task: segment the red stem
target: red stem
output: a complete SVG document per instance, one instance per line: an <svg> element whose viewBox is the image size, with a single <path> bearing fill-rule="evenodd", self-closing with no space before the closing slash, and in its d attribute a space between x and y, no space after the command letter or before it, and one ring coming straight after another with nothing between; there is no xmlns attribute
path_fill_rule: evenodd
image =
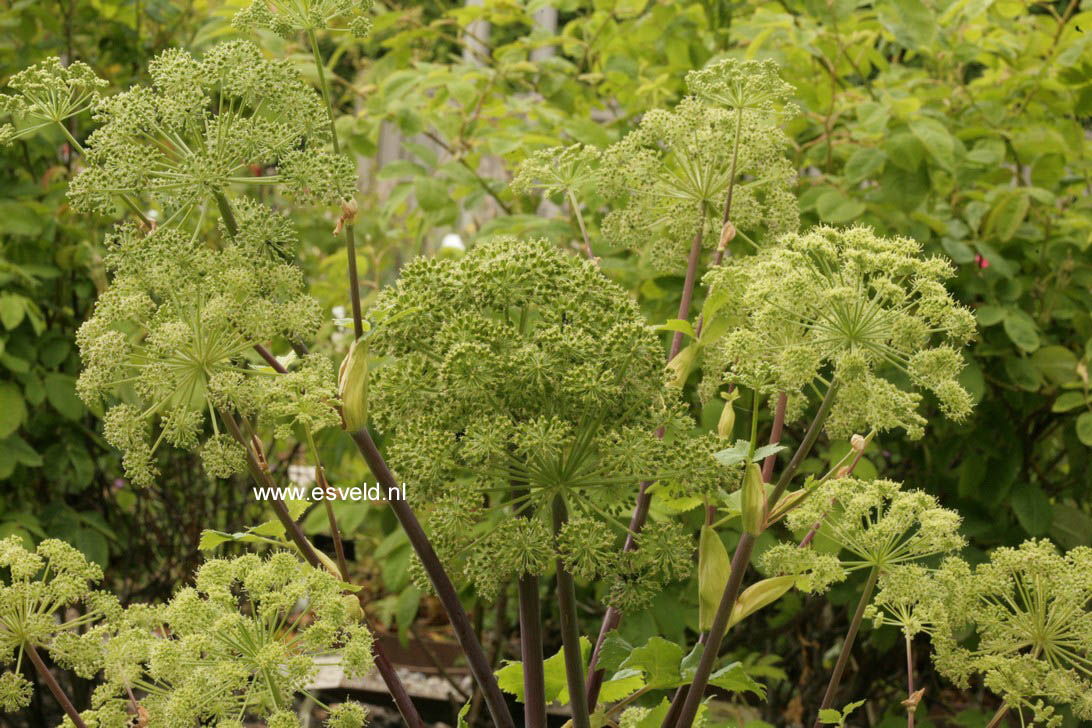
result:
<svg viewBox="0 0 1092 728"><path fill-rule="evenodd" d="M77 728L87 728L75 707L61 688L56 679L46 666L32 643L26 642L23 647L39 675L46 683L50 691Z"/></svg>

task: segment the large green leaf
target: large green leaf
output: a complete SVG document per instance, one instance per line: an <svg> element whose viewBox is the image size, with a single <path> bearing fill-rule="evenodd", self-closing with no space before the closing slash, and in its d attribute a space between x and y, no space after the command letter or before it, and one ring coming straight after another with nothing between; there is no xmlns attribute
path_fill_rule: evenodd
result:
<svg viewBox="0 0 1092 728"><path fill-rule="evenodd" d="M1030 315L1019 309L1012 308L1007 310L1003 322L1004 329L1009 338L1017 347L1026 352L1033 352L1040 347L1040 339L1037 325Z"/></svg>
<svg viewBox="0 0 1092 728"><path fill-rule="evenodd" d="M26 406L21 392L18 386L11 382L0 382L0 438L5 438L21 426L26 417Z"/></svg>
<svg viewBox="0 0 1092 728"><path fill-rule="evenodd" d="M1013 511L1021 525L1030 536L1041 536L1046 534L1052 524L1052 507L1048 498L1038 486L1026 483L1021 486L1014 488L1010 500Z"/></svg>

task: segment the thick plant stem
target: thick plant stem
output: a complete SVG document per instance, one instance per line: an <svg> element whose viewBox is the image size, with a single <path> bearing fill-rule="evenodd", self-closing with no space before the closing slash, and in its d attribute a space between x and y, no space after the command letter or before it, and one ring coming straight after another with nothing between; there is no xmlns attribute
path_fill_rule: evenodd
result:
<svg viewBox="0 0 1092 728"><path fill-rule="evenodd" d="M776 402L774 416L769 439L769 444L774 445L779 444L783 430L787 403L787 393L780 393ZM776 452L766 457L763 463L762 470L763 481L768 483L771 480L774 466L776 462Z"/></svg>
<svg viewBox="0 0 1092 728"><path fill-rule="evenodd" d="M556 561L556 572L561 629L566 675L570 698L573 728L590 728L589 709L584 690L583 659L580 642L580 632L577 615L574 580L559 557ZM553 499L552 512L555 538L567 520L567 510L562 496L558 495Z"/></svg>
<svg viewBox="0 0 1092 728"><path fill-rule="evenodd" d="M52 674L42 660L34 645L28 642L23 645L25 651L39 675L46 683L51 693L71 720L76 728L87 728L79 714Z"/></svg>
<svg viewBox="0 0 1092 728"><path fill-rule="evenodd" d="M684 320L688 319L697 277L697 272L700 261L704 226L700 226L694 237L688 258L688 262L677 318ZM674 333L668 359L669 361L675 357L682 348L683 334L680 330Z"/></svg>
<svg viewBox="0 0 1092 728"><path fill-rule="evenodd" d="M608 607L603 619L598 637L591 658L585 691L587 706L595 707L604 677L603 670L595 669L607 634L618 626L622 615L615 607ZM700 259L703 232L700 227L692 243L677 319L684 320L688 318L697 276L697 270ZM646 520L651 501L651 495L647 491L652 482L640 482L635 506L623 550L628 552L637 548L633 536L641 531ZM683 336L682 332L674 332L667 361L673 360L682 348ZM658 437L663 438L663 428L656 432Z"/></svg>
<svg viewBox="0 0 1092 728"><path fill-rule="evenodd" d="M836 692L851 654L853 645L866 609L870 601L879 576L879 567L873 567L863 590L832 673L820 707L820 711L830 708L833 703ZM821 728L821 722L817 716L812 728Z"/></svg>
<svg viewBox="0 0 1092 728"><path fill-rule="evenodd" d="M466 658L471 672L480 687L496 728L514 728L514 722L477 635L452 583L410 505L403 499L392 499L389 504L421 562L452 626L456 638ZM386 489L400 487L367 430L360 430L350 434L381 486Z"/></svg>
<svg viewBox="0 0 1092 728"><path fill-rule="evenodd" d="M705 648L694 677L678 712L678 718L673 721L675 700L661 728L690 728L695 718L714 665L717 659L731 613L741 588L743 576L750 559L756 538L744 532L737 546L731 564L731 572L716 613ZM801 443L782 473L767 501L767 511L772 510L787 488L793 476L814 445L830 411L838 386L836 379L831 384Z"/></svg>
<svg viewBox="0 0 1092 728"><path fill-rule="evenodd" d="M238 225L230 204L222 190L215 193L215 200L225 226L230 236L233 238L238 234Z"/></svg>
<svg viewBox="0 0 1092 728"><path fill-rule="evenodd" d="M544 676L541 613L538 576L523 573L518 582L521 657L523 668L525 728L545 728L547 723Z"/></svg>
<svg viewBox="0 0 1092 728"><path fill-rule="evenodd" d="M912 703L907 705L907 728L915 728L915 716L917 705L914 701L914 685L912 639L911 634L905 634L905 641L907 664L907 668L908 702Z"/></svg>

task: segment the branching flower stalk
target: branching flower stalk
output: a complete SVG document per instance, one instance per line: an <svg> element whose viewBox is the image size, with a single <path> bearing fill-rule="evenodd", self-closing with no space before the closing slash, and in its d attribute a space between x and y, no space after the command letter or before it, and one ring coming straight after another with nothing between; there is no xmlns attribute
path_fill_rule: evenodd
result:
<svg viewBox="0 0 1092 728"><path fill-rule="evenodd" d="M727 630L728 621L741 589L744 575L752 555L757 535L743 532L733 555L730 575L716 612L699 664L689 688L680 703L677 697L663 724L663 728L687 728L692 725L714 666L719 656L720 648ZM787 489L789 484L803 460L810 453L828 417L840 383L835 379L831 383L799 446L781 474L767 500L767 512L772 512Z"/></svg>
<svg viewBox="0 0 1092 728"><path fill-rule="evenodd" d="M775 147L783 140L774 133L776 126L769 123L795 89L780 79L776 64L770 61L756 62L727 59L702 70L687 74L687 84L690 92L705 101L718 111L734 111L734 127L730 136L731 150L720 230L711 268L719 266L736 229L730 222L732 218L733 193L739 178L738 167L745 111L768 124ZM696 284L706 226L705 211L707 200L700 195L691 195L699 201L698 216L703 220L690 245L677 319L688 321ZM588 705L596 705L604 674L595 667L605 639L620 624L621 613L613 607L607 608L591 658L586 689ZM798 210L784 208L785 222L769 223L779 215L779 205L786 203L786 197L775 190L776 182L771 186L764 219L773 233L783 224L789 229L798 224ZM650 483L642 481L629 527L632 533L639 533L643 527L651 504ZM786 408L779 401L770 442L779 441ZM683 333L677 330L673 335L668 356L669 363L682 351ZM623 549L630 552L637 546L634 539L628 537ZM753 209L744 214L746 224L754 225ZM694 329L700 335L704 320L699 316ZM774 461L771 455L766 461L771 470ZM763 147L755 156L761 156L768 151ZM755 198L749 194L747 202L753 205ZM759 145L752 144L749 148L758 150ZM721 161L715 157L713 165Z"/></svg>

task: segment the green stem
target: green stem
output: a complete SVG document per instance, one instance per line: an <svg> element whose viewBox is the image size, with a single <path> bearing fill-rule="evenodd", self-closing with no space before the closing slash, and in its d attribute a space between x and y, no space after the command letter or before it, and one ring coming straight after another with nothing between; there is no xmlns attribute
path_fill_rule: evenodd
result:
<svg viewBox="0 0 1092 728"><path fill-rule="evenodd" d="M351 220L344 225L348 269L349 289L355 338L358 339L364 334L355 245L355 229ZM333 105L328 82L326 78L325 67L318 45L317 38L313 30L309 30L308 35L313 56L319 77L321 94L325 104L329 121L333 149L335 153L340 153L340 145L335 123Z"/></svg>
<svg viewBox="0 0 1092 728"><path fill-rule="evenodd" d="M573 192L570 189L567 193L569 201L577 220L582 236L585 253L590 260L595 261L595 257L590 245L589 237L586 228L580 209L579 204Z"/></svg>
<svg viewBox="0 0 1092 728"><path fill-rule="evenodd" d="M820 708L820 712L831 707L846 666L866 608L870 601L879 576L879 567L874 566L871 570L855 611L825 693ZM821 722L818 716L812 728L821 728Z"/></svg>
<svg viewBox="0 0 1092 728"><path fill-rule="evenodd" d="M230 236L234 239L238 232L238 225L232 209L228 200L223 191L217 191L215 194L215 200L225 226Z"/></svg>
<svg viewBox="0 0 1092 728"><path fill-rule="evenodd" d="M683 697L681 693L677 694L662 724L662 728L689 728L694 721L727 630L728 621L741 589L743 577L750 560L756 538L745 532L738 543L732 559L730 575L714 618L702 656L690 686ZM771 511L783 494L796 471L810 452L829 414L838 385L836 379L831 384L801 443L783 472L767 501L767 510Z"/></svg>
<svg viewBox="0 0 1092 728"><path fill-rule="evenodd" d="M571 704L573 728L591 728L589 710L584 687L584 673L575 595L575 587L572 575L566 569L561 558L556 558L556 570L559 608L566 675ZM567 520L567 510L562 496L556 495L553 501L553 527L555 539Z"/></svg>

